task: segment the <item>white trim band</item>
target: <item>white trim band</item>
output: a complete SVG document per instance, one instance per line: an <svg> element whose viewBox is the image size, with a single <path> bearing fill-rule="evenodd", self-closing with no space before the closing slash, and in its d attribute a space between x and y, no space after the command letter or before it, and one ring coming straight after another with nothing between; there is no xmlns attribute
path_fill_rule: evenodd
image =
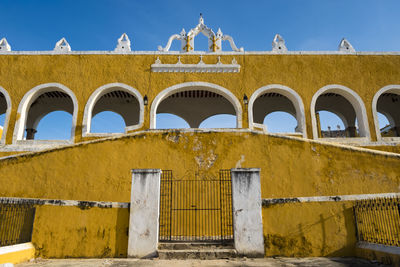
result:
<svg viewBox="0 0 400 267"><path fill-rule="evenodd" d="M0 255L4 255L5 254L17 252L30 249L34 249L34 247L32 243L30 242L26 242L28 243L24 243L13 245L8 246L0 247ZM1 267L3 265L1 264L0 264Z"/></svg>
<svg viewBox="0 0 400 267"><path fill-rule="evenodd" d="M376 194L366 194L348 195L326 196L301 197L285 198L266 198L262 199L262 206L268 206L276 204L296 203L319 202L332 202L351 201L371 199L377 198L400 197L400 193L380 193Z"/></svg>
<svg viewBox="0 0 400 267"><path fill-rule="evenodd" d="M4 197L0 197L0 203L5 204L25 204L40 205L63 206L73 206L85 208L90 208L94 207L103 208L129 208L129 203L123 202L115 202L93 201L86 201L70 200L48 199L26 198Z"/></svg>

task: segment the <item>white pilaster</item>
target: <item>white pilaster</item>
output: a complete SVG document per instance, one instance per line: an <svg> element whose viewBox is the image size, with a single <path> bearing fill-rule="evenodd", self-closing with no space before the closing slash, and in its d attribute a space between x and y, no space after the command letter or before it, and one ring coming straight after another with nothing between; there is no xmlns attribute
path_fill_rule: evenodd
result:
<svg viewBox="0 0 400 267"><path fill-rule="evenodd" d="M234 240L235 248L240 255L251 257L264 257L264 244L262 218L261 208L262 208L261 198L260 169L256 168L246 169L238 168L236 169L231 169L232 183L233 225L234 223Z"/></svg>
<svg viewBox="0 0 400 267"><path fill-rule="evenodd" d="M128 249L128 257L139 258L145 258L154 257L157 255L159 220L159 212L160 184L161 170L157 169L133 169L132 174L131 201L129 226Z"/></svg>

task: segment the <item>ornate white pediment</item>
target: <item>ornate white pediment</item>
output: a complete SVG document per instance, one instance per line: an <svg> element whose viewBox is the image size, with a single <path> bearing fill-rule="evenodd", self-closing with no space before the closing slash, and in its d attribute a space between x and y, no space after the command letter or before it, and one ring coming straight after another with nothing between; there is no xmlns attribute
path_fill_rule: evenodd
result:
<svg viewBox="0 0 400 267"><path fill-rule="evenodd" d="M200 32L208 38L208 42L209 52L218 52L222 51L222 41L229 41L231 47L233 51L238 52L242 52L245 50L242 48L237 48L234 42L232 37L228 35L224 35L219 28L216 34L215 32L204 24L204 20L201 14L200 15L199 24L195 28L191 29L188 33L183 29L180 34L175 34L170 37L165 47L158 46L158 50L164 52L169 51L171 45L174 40L181 40L181 52L190 52L194 51L194 39Z"/></svg>
<svg viewBox="0 0 400 267"><path fill-rule="evenodd" d="M176 64L163 64L159 58L156 59L155 63L151 65L151 72L189 72L194 73L192 72L209 73L236 73L240 72L240 66L234 58L230 64L223 64L220 57L218 57L218 61L214 64L205 64L201 55L200 60L197 64L183 64L179 55L178 60Z"/></svg>

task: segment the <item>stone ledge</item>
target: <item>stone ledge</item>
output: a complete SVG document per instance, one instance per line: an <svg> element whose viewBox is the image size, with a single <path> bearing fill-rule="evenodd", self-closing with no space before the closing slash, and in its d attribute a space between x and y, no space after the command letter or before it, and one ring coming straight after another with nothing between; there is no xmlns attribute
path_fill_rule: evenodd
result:
<svg viewBox="0 0 400 267"><path fill-rule="evenodd" d="M27 261L34 258L35 253L35 249L32 243L28 242L29 243L25 243L8 246L2 247L0 247L0 264L10 263L15 264Z"/></svg>

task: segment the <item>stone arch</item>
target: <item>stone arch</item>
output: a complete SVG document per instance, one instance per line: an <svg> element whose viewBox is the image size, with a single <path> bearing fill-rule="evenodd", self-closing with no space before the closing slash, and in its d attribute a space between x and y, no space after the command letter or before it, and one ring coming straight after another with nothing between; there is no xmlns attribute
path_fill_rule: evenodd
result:
<svg viewBox="0 0 400 267"><path fill-rule="evenodd" d="M297 131L302 133L302 135L305 139L307 137L305 120L304 104L300 96L292 89L286 86L277 84L272 84L260 88L255 91L252 95L250 99L248 107L249 121L249 125L252 130L255 124L254 119L254 111L253 113L254 104L259 97L268 93L275 93L283 96L288 99L293 106L294 110L290 110L290 108L285 112L287 112L295 117L297 121L298 125Z"/></svg>
<svg viewBox="0 0 400 267"><path fill-rule="evenodd" d="M355 116L354 120L357 119L359 128L359 133L360 137L366 137L369 141L370 137L370 134L365 106L360 96L349 88L344 86L335 84L330 84L332 85L327 85L321 88L313 95L310 108L313 136L314 139L318 139L318 132L316 116L316 106L318 98L322 95L330 93L338 95L342 97L350 103L355 112ZM351 122L347 119L342 122L346 123L349 127ZM332 112L334 113L343 119L343 114L338 114L338 112Z"/></svg>
<svg viewBox="0 0 400 267"><path fill-rule="evenodd" d="M153 101L151 106L150 117L150 128L155 130L156 126L156 118L157 110L159 106L164 100L173 95L177 93L188 91L207 91L215 94L221 96L231 104L235 112L236 118L236 128L242 128L242 108L240 103L236 97L227 89L215 84L204 82L187 82L181 84L175 85L168 88L159 93ZM191 125L189 118L183 118L182 114L174 114L181 117L188 122L193 128L193 121ZM220 114L219 112L215 114L210 114L213 115ZM209 117L204 117L203 120ZM200 121L198 125L201 123Z"/></svg>
<svg viewBox="0 0 400 267"><path fill-rule="evenodd" d="M398 109L396 114L394 101L390 101L384 105L384 109L379 111L378 108L379 101L385 96L389 98L392 97L393 99L393 95L395 95L397 103L400 99L400 85L387 85L379 90L374 96L372 102L372 111L374 122L377 139L379 141L383 140L382 139L378 117L378 112L379 112L385 115L389 121L389 122L395 129L399 131L395 139L400 139L400 109ZM400 106L400 102L396 105Z"/></svg>
<svg viewBox="0 0 400 267"><path fill-rule="evenodd" d="M78 110L78 102L74 93L68 88L66 86L59 83L45 83L37 86L28 91L24 96L21 101L18 108L18 113L20 116L16 123L13 136L13 144L20 140L23 140L24 136L24 131L26 127L27 123L29 123L36 127L40 119L51 112L61 110L56 107L49 107L36 117L32 122L28 122L28 118L30 109L32 104L41 96L47 93L52 93L59 92L58 94L56 93L55 97L63 97L68 96L72 102L73 110L63 110L73 115L72 116L72 120L71 135L69 142L74 143L76 125Z"/></svg>
<svg viewBox="0 0 400 267"><path fill-rule="evenodd" d="M132 87L122 83L111 83L102 86L98 88L92 93L87 102L85 107L82 126L83 126L82 132L83 136L90 134L91 125L91 121L94 115L102 111L110 110L121 115L124 119L126 125L125 132L136 129L142 127L144 119L144 107L143 98L139 91ZM120 91L124 92L134 97L137 100L138 110L137 124L135 118L129 117L129 115L134 114L129 112L129 108L123 107L116 102L113 108L112 105L107 109L98 111L93 115L93 111L96 106L96 104L100 101L102 97L113 92L118 92ZM124 98L124 96L118 96L116 97Z"/></svg>
<svg viewBox="0 0 400 267"><path fill-rule="evenodd" d="M1 136L0 143L1 144L5 144L6 140L7 131L8 129L10 116L11 112L12 104L10 97L8 93L4 88L0 86L0 99L4 97L3 101L0 102L0 110L6 110L4 111L6 112L0 114L4 114L5 113L5 118ZM5 107L4 108L4 103L7 106Z"/></svg>

